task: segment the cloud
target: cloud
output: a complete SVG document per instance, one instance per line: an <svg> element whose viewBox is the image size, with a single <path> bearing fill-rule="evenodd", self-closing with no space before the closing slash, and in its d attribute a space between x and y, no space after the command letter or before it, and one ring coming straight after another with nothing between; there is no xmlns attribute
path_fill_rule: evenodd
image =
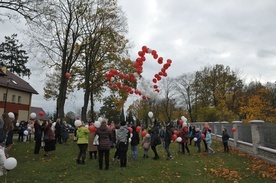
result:
<svg viewBox="0 0 276 183"><path fill-rule="evenodd" d="M276 66L276 47L275 43L276 37L276 10L275 12L276 0L270 0L263 1L253 0L235 0L229 1L213 0L209 1L199 0L176 0L172 1L160 0L120 0L119 2L127 18L129 31L127 36L134 45L133 49L130 52L130 59L135 61L142 46L145 45L157 51L159 55L167 59L172 59L172 64L168 71L168 77L175 77L183 74L197 71L208 65L222 64L229 67L233 70L239 69L243 73L247 81L258 80L265 83L269 81L274 83L276 80L275 70ZM144 66L144 77L151 80L154 75L161 66L147 54L147 60ZM73 110L81 107L83 99L79 97L82 93L76 94L76 99L72 99L73 103L68 102L65 106ZM0 39L9 34L16 24L8 25L6 21L5 25L0 23L5 29L1 28ZM43 88L42 81L32 82L36 79L32 77L30 82L33 86ZM45 102L40 91L40 99L34 98L48 106L48 102ZM18 26L15 31L19 32L18 29L24 26ZM130 97L130 101L134 99Z"/></svg>

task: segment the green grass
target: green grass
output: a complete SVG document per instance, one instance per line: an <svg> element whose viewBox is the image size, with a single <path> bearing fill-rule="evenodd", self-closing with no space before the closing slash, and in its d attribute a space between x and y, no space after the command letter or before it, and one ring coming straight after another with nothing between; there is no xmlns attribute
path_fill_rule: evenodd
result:
<svg viewBox="0 0 276 183"><path fill-rule="evenodd" d="M34 182L45 182L49 183L62 182L66 183L75 182L79 183L84 182L101 182L105 183L112 182L139 182L143 183L150 182L189 182L193 183L228 182L248 182L252 183L257 182L275 182L275 166L256 159L243 153L233 150L230 154L222 153L222 143L214 141L212 146L216 152L213 156L206 153L196 153L197 149L193 146L189 146L191 152L190 156L177 153L179 145L175 142L171 144L171 151L173 155L173 159L169 160L165 160L166 154L164 148L158 147L158 151L161 157L159 160L146 159L142 158L143 150L139 145L138 160L135 161L130 159L130 149L128 152L128 163L126 168L120 168L119 162L113 161L114 149L111 150L110 157L110 170L98 170L98 160L90 160L87 153L87 160L85 165L76 165L75 160L78 152L78 148L75 142L70 139L69 143L65 146L58 144L56 151L50 152L50 157L43 157L43 148L38 156L33 154L34 146L34 142L24 143L16 141L11 151L10 156L16 158L18 163L16 168L8 172L7 176L0 177L0 182L4 182L6 177L8 183L15 182L27 183ZM150 156L153 157L153 153L150 149ZM261 168L257 167L261 164Z"/></svg>

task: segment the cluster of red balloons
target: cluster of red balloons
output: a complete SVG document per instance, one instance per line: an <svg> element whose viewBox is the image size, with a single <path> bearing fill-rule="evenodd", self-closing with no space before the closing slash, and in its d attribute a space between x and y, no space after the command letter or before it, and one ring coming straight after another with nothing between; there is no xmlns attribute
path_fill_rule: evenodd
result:
<svg viewBox="0 0 276 183"><path fill-rule="evenodd" d="M143 46L141 51L138 52L139 57L136 60L136 62L134 62L134 66L138 74L141 74L143 70L143 64L146 59L145 54L151 54L155 60L156 58L159 65L164 64L163 65L163 66L159 72L155 74L152 80L154 89L157 92L159 92L158 86L156 83L162 79L161 77L163 76L165 77L167 76L167 72L166 71L171 65L172 61L171 59L167 59L167 62L163 64L163 61L163 57L159 57L156 50L152 50L146 46Z"/></svg>
<svg viewBox="0 0 276 183"><path fill-rule="evenodd" d="M133 82L136 82L136 78L134 73L128 74L124 74L121 72L113 68L109 70L109 72L105 74L105 78L110 82L108 84L110 88L121 90L125 90L126 91L130 94L134 94L142 96L143 99L145 99L147 98L143 95L142 94L140 90L132 88L126 84L124 86L120 80L125 80ZM119 79L114 79L116 77Z"/></svg>
<svg viewBox="0 0 276 183"><path fill-rule="evenodd" d="M157 50L152 50L147 47L148 46L143 46L141 51L137 51L139 56L133 64L134 69L135 68L137 75L140 75L143 71L143 64L146 60L145 54L151 54L155 60L156 58L158 63L158 64L162 64L164 65L163 66L159 72L155 74L152 80L153 84L154 91L159 92L159 89L157 84L156 83L162 79L162 75L164 77L168 76L166 71L171 65L172 61L171 59L167 59L167 61L163 64L163 57L159 57L156 51ZM110 82L108 84L110 88L127 91L130 94L134 94L142 96L143 100L148 98L144 95L142 95L141 91L137 89L135 89L127 85L123 85L119 80L125 80L133 82L136 82L136 77L135 73L125 74L113 68L111 68L109 72L105 74L105 78ZM119 79L114 79L116 77Z"/></svg>

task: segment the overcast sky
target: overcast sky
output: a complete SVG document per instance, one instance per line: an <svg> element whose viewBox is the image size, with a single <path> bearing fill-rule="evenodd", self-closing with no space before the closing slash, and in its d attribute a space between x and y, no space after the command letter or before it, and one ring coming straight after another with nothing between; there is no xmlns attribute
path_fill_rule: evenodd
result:
<svg viewBox="0 0 276 183"><path fill-rule="evenodd" d="M232 0L230 1L222 0L120 0L118 1L126 15L129 31L127 36L134 45L131 51L131 60L135 61L137 57L137 53L143 45L156 50L159 56L172 60L172 64L168 71L168 77L175 77L187 73L197 71L208 65L222 64L229 67L233 70L237 69L242 71L244 79L248 82L257 80L263 83L276 81L276 23L275 19L276 15L276 0ZM33 106L45 108L46 111L53 112L55 107L55 102L46 102L43 98L43 89L45 76L36 74L28 81L40 94L33 97ZM148 55L144 67L143 76L147 79L151 80L154 74L159 71L161 66ZM4 41L4 36L10 36L13 31L22 36L19 30L18 24L7 22L4 24L0 22L0 41ZM74 111L82 107L83 102L82 98L78 98L77 92L74 97L69 98L65 108L65 112ZM135 97L130 97L129 102L133 101Z"/></svg>

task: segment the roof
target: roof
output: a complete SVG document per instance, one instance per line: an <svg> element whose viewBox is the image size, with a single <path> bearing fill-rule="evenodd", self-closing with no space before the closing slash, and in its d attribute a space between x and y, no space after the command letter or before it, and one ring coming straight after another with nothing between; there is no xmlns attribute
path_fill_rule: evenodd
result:
<svg viewBox="0 0 276 183"><path fill-rule="evenodd" d="M38 94L38 92L27 82L16 75L7 70L6 72L6 76L1 76L0 79L0 86L5 87L7 87L8 81L10 81L8 87L11 89L17 90L34 94Z"/></svg>
<svg viewBox="0 0 276 183"><path fill-rule="evenodd" d="M32 107L31 105L30 110L30 115L32 113L36 113L36 119L43 120L49 120L50 119L48 115L47 115L43 109L44 108L36 107ZM39 114L41 111L45 114L42 116L39 115Z"/></svg>

